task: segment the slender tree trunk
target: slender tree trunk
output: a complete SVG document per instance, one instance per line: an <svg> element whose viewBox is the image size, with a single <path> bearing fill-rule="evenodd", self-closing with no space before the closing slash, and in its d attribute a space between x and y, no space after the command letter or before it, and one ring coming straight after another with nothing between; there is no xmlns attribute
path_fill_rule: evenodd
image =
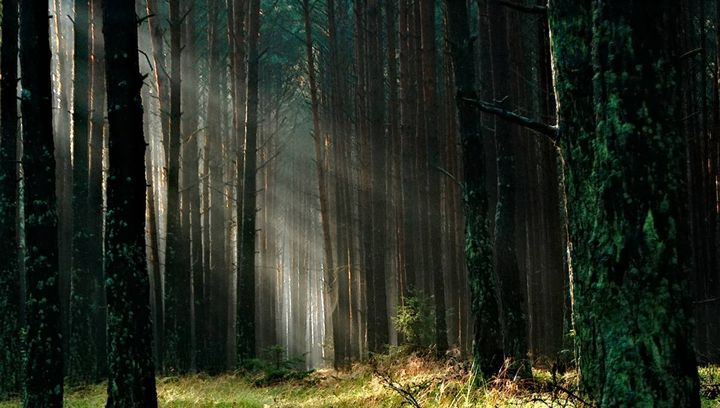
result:
<svg viewBox="0 0 720 408"><path fill-rule="evenodd" d="M70 13L71 1L53 0L54 28L54 40L52 45L57 51L57 73L54 86L59 101L59 105L54 117L56 172L56 194L58 198L58 222L59 234L58 253L60 273L59 281L63 342L63 349L68 350L70 335L70 303L72 260L72 243L73 239L72 224L72 193L71 122L71 105L72 74L69 39L73 32L68 28L69 24L66 16ZM63 353L64 368L68 368L68 359L69 353Z"/></svg>
<svg viewBox="0 0 720 408"><path fill-rule="evenodd" d="M206 192L205 199L208 206L209 215L205 224L206 231L206 282L207 286L208 348L209 369L213 372L225 371L226 366L227 306L227 269L225 264L224 225L224 203L223 164L222 149L223 143L222 130L222 84L220 48L221 43L220 28L220 4L218 0L208 0L208 48L209 52L208 81L209 90L208 97L205 154L206 178Z"/></svg>
<svg viewBox="0 0 720 408"><path fill-rule="evenodd" d="M311 13L309 0L303 0L303 8L308 74L310 89L313 126L313 136L314 140L316 169L318 179L320 207L325 259L323 266L325 273L325 286L331 286L337 276L334 268L332 239L330 233L329 207L328 198L328 181L326 175L326 169L327 161L325 157L326 152L322 130L320 124L320 119L318 89L316 77L314 50L313 46ZM326 299L332 299L332 288L328 287ZM325 312L332 314L331 310Z"/></svg>
<svg viewBox="0 0 720 408"><path fill-rule="evenodd" d="M258 43L260 28L260 0L250 0L250 9L248 31L248 65L247 88L247 102L244 179L242 203L243 207L241 256L237 290L238 298L237 326L238 332L238 358L243 361L254 357L256 352L255 347L255 250L256 228L256 187L257 155L258 111L258 81L259 59Z"/></svg>
<svg viewBox="0 0 720 408"><path fill-rule="evenodd" d="M508 122L496 118L495 123L495 137L497 149L497 200L495 216L495 271L496 275L504 353L506 358L511 358L514 364L523 364L526 374L530 368L524 362L527 358L527 324L525 299L521 283L515 235L515 190L516 158L514 154L512 128ZM505 7L496 0L490 0L488 4L488 12L490 20L491 46L491 61L494 93L494 99L499 101L511 97L510 81L507 77L510 67L509 45L507 35L508 26Z"/></svg>
<svg viewBox="0 0 720 408"><path fill-rule="evenodd" d="M404 254L405 296L419 289L418 282L419 266L417 251L417 244L419 225L417 210L416 177L415 167L416 145L415 140L417 121L417 113L414 107L419 93L415 81L415 35L413 31L413 12L410 0L401 0L399 9L400 29L400 44L401 124L402 199L404 240Z"/></svg>
<svg viewBox="0 0 720 408"><path fill-rule="evenodd" d="M168 167L167 225L165 285L165 345L166 349L164 364L166 369L183 373L189 370L191 357L190 342L191 333L189 316L191 311L191 270L186 268L184 258L188 255L183 246L180 199L180 157L182 141L181 124L181 92L182 88L181 65L182 21L180 0L170 0L170 54L171 58L170 77L169 157L167 157Z"/></svg>
<svg viewBox="0 0 720 408"><path fill-rule="evenodd" d="M157 0L147 0L146 5L147 15L151 16L148 20L149 35L151 40L153 71L156 95L159 105L162 136L161 140L164 147L164 151L167 155L167 145L170 129L168 110L170 95L170 90L167 84L168 73L165 60L165 44L163 36L165 31L162 26L163 18L160 12Z"/></svg>
<svg viewBox="0 0 720 408"><path fill-rule="evenodd" d="M441 238L441 215L440 170L441 166L440 143L438 132L439 119L437 97L435 6L435 0L422 0L421 7L422 30L421 34L422 48L423 88L423 102L426 137L427 175L426 182L429 190L426 196L428 201L427 226L427 262L425 267L434 287L435 319L435 341L438 353L442 355L448 348L444 284L445 280L442 262L441 246L436 244Z"/></svg>
<svg viewBox="0 0 720 408"><path fill-rule="evenodd" d="M28 251L26 268L27 278L27 310L25 398L24 403L25 407L48 406L61 406L63 394L63 363L59 290L57 205L55 187L55 163L52 118L52 100L48 9L46 3L22 2L20 9L20 56L22 93L23 157L25 208L25 234Z"/></svg>
<svg viewBox="0 0 720 408"><path fill-rule="evenodd" d="M143 110L141 100L142 77L139 72L138 39L134 1L107 1L103 2L106 53L107 90L109 127L109 175L107 181L107 233L106 237L107 265L106 285L108 302L109 364L108 398L107 407L128 407L132 406L157 407L154 370L152 358L152 330L149 301L149 286L145 247L145 225L146 183L143 161L145 146L143 131Z"/></svg>
<svg viewBox="0 0 720 408"><path fill-rule="evenodd" d="M361 199L365 200L369 198L372 204L371 239L370 243L371 263L365 267L368 302L368 347L370 352L382 352L389 341L389 333L386 286L387 218L387 168L385 122L385 90L384 63L382 41L382 10L378 0L368 0L366 5L367 15L367 29L368 91L367 99L369 103L368 110L369 117L368 130L371 158L371 195Z"/></svg>
<svg viewBox="0 0 720 408"><path fill-rule="evenodd" d="M93 337L95 341L96 359L96 381L107 376L106 334L107 316L106 307L103 243L103 207L104 203L103 190L103 157L105 134L105 110L106 102L104 41L102 31L102 7L101 0L92 0L92 17L91 42L92 46L91 69L92 80L91 90L92 100L91 105L89 150L90 150L88 185L88 249L87 253L89 270L94 274L94 294L95 308Z"/></svg>
<svg viewBox="0 0 720 408"><path fill-rule="evenodd" d="M194 371L205 369L206 336L204 331L204 323L206 319L204 312L204 279L202 265L202 231L201 220L199 162L198 141L200 132L198 128L199 110L196 27L196 9L191 1L187 1L185 6L190 8L187 12L186 18L183 22L185 49L182 56L182 76L190 86L186 86L182 95L183 116L182 129L183 141L182 148L183 170L182 191L184 238L190 243L188 263L186 267L192 272L192 299L191 320L192 330L191 349L192 353L191 366Z"/></svg>
<svg viewBox="0 0 720 408"><path fill-rule="evenodd" d="M340 52L338 45L339 29L338 24L341 19L336 12L344 13L334 0L328 0L326 5L328 32L328 49L330 69L330 89L329 93L330 113L330 130L333 149L332 157L324 151L324 164L332 175L333 183L327 187L334 194L328 200L333 199L334 217L328 211L328 216L331 227L330 234L335 234L337 259L337 265L324 265L324 293L323 297L325 312L325 343L333 346L333 363L337 369L344 365L348 352L344 339L349 330L345 325L348 321L343 319L345 307L350 303L347 297L349 283L347 279L350 262L348 255L349 251L348 221L345 210L347 201L343 181L348 174L343 171L347 168L341 158L343 147L349 134L344 126L345 88L342 86ZM326 136L322 135L322 143L327 144Z"/></svg>
<svg viewBox="0 0 720 408"><path fill-rule="evenodd" d="M236 276L239 269L242 240L242 228L241 224L243 217L241 199L243 195L243 174L245 162L245 153L244 149L245 139L245 127L247 96L247 87L246 78L247 74L246 29L246 22L248 7L248 0L232 0L234 21L231 42L234 46L233 65L234 94L233 99L233 124L235 140L235 155L236 159L235 166L236 192L235 221L237 225L237 235L235 245L237 257L235 264ZM233 331L237 333L237 315L232 325ZM236 285L228 285L230 290L236 290ZM234 354L238 348L231 346L231 350ZM235 355L233 363L237 363L237 355ZM235 345L238 340L233 336Z"/></svg>
<svg viewBox="0 0 720 408"><path fill-rule="evenodd" d="M88 194L89 182L89 137L90 81L89 0L76 0L75 5L74 28L74 47L73 126L73 239L70 314L70 333L67 375L71 381L86 381L95 377L96 357L95 343L93 341L95 305L93 301L95 292L94 287L95 279L94 272L89 267L89 236L88 232L89 210Z"/></svg>

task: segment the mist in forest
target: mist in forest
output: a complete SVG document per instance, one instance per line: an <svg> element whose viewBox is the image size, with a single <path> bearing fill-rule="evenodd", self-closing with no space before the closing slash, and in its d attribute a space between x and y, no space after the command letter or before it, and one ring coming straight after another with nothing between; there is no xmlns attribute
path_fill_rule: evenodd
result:
<svg viewBox="0 0 720 408"><path fill-rule="evenodd" d="M392 401L413 406L483 406L491 391L558 403L558 394L576 406L696 406L717 397L718 315L720 127L720 6L707 0L660 1L352 0L52 0L40 3L2 0L0 60L0 399L30 407L57 407L76 398L72 387L99 384L107 407L151 407L170 403L163 378L224 380L247 393L296 385L312 392L365 378L363 390L380 390L350 406ZM423 389L413 376L439 372Z"/></svg>

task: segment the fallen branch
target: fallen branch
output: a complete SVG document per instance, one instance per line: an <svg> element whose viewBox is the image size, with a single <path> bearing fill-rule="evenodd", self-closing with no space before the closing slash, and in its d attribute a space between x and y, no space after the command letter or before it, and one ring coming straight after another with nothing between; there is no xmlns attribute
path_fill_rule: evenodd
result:
<svg viewBox="0 0 720 408"><path fill-rule="evenodd" d="M547 14L547 7L539 5L526 5L513 2L506 0L501 0L498 2L502 5L512 9L518 11L526 13L543 15Z"/></svg>
<svg viewBox="0 0 720 408"><path fill-rule="evenodd" d="M720 301L720 298L716 297L717 298L712 298L696 301L693 302L693 304L698 305L712 303L719 301Z"/></svg>
<svg viewBox="0 0 720 408"><path fill-rule="evenodd" d="M677 59L681 61L695 56L696 55L700 54L703 50L703 48L697 48L692 50L691 50L684 53L678 56Z"/></svg>
<svg viewBox="0 0 720 408"><path fill-rule="evenodd" d="M547 136L554 142L559 138L559 130L557 126L553 126L515 113L495 104L473 99L463 98L462 101L471 104L484 112L493 114L511 123L525 127Z"/></svg>
<svg viewBox="0 0 720 408"><path fill-rule="evenodd" d="M384 385L397 393L402 397L406 404L413 406L415 408L421 408L421 406L411 391L407 389L399 383L395 382L389 375L376 372L376 374Z"/></svg>

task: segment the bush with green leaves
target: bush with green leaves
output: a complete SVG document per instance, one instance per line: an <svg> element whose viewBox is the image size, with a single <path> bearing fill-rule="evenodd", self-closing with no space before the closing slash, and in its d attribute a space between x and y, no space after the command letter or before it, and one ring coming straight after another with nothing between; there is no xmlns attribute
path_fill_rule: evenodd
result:
<svg viewBox="0 0 720 408"><path fill-rule="evenodd" d="M435 310L433 298L426 295L422 292L411 292L398 307L396 315L392 319L395 328L404 338L405 345L409 347L411 352L429 348L433 345L435 338Z"/></svg>

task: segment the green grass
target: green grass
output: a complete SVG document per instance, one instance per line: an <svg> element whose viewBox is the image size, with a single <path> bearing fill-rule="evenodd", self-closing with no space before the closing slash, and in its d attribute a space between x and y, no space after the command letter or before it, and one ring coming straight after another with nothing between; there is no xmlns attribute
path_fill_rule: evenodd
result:
<svg viewBox="0 0 720 408"><path fill-rule="evenodd" d="M496 379L480 387L472 387L466 364L434 362L415 357L408 357L379 363L377 370L367 365L357 365L349 372L321 370L304 379L267 386L256 386L256 377L233 375L210 377L201 375L159 378L157 382L160 407L277 407L281 408L324 407L400 407L404 401L398 392L389 388L386 381L392 381L400 388L411 391L422 407L541 407L556 406L579 407L587 406L574 396L575 376L571 373L555 382L547 371L534 371L534 379L521 381ZM105 402L105 384L66 389L65 407L103 407ZM700 368L703 387L703 407L720 407L720 367ZM0 408L19 406L19 400L0 402Z"/></svg>

